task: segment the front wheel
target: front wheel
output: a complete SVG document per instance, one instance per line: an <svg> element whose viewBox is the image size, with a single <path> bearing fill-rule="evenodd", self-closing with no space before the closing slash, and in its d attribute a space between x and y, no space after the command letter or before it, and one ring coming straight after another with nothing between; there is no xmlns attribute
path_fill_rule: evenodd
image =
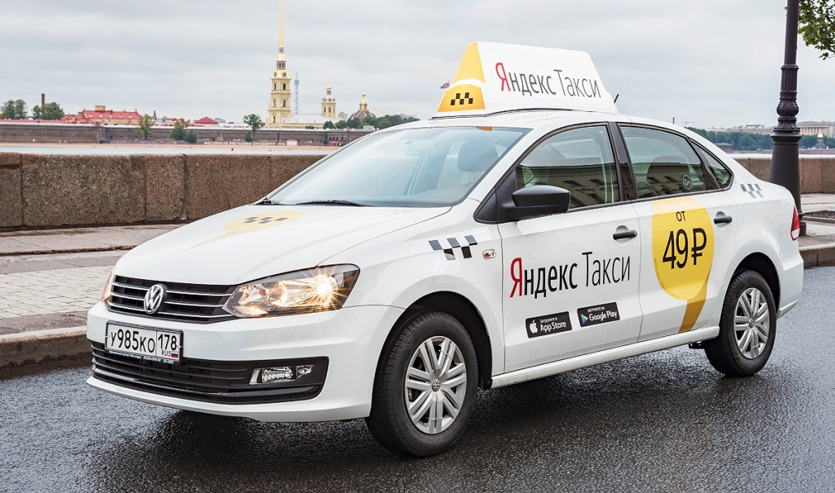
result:
<svg viewBox="0 0 835 493"><path fill-rule="evenodd" d="M776 329L776 313L775 304L771 290L763 277L755 271L741 271L735 275L727 291L720 321L720 332L717 338L703 343L708 359L715 369L731 377L740 377L753 375L763 368L770 356L774 344Z"/></svg>
<svg viewBox="0 0 835 493"><path fill-rule="evenodd" d="M371 412L366 422L373 436L385 447L394 452L409 456L421 457L436 454L448 448L463 434L473 410L477 387L477 361L474 347L467 331L456 318L444 312L426 312L412 319L401 328L383 356L375 385Z"/></svg>

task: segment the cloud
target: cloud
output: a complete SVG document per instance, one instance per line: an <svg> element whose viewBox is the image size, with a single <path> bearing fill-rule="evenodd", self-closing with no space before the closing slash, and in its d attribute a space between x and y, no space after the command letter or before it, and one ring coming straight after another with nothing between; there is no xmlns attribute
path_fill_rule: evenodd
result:
<svg viewBox="0 0 835 493"><path fill-rule="evenodd" d="M285 0L285 41L289 73L299 75L302 112L316 113L326 85L332 84L339 111L354 112L363 91L367 91L370 109L378 114L405 113L427 118L435 112L441 93L439 86L452 77L468 42L481 40L585 50L591 54L609 92L620 95L619 108L626 113L706 127L752 123L775 124L784 36L784 1L772 0L673 2L661 0L550 2L529 0L501 1L316 1ZM101 103L113 108L189 118L208 116L237 120L254 111L265 116L277 48L279 2L163 1L126 2L33 0L4 2L4 27L0 32L0 57L5 63L0 75L0 100L24 98L31 105L38 104L41 91L72 113ZM831 88L835 75L835 60L823 61L801 42L798 55L800 119L835 119L835 102Z"/></svg>

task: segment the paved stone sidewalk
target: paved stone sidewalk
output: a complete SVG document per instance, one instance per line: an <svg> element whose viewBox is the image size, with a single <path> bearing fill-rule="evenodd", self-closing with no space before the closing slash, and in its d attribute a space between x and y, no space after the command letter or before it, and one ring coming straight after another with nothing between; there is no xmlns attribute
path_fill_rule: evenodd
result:
<svg viewBox="0 0 835 493"><path fill-rule="evenodd" d="M6 274L0 274L0 318L7 318L81 311L90 309L100 298L112 266L96 266L94 267L70 268Z"/></svg>

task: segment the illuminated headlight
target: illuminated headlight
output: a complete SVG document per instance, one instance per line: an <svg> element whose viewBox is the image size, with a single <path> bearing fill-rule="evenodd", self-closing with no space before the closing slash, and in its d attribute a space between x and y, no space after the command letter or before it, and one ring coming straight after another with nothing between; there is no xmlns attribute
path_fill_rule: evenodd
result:
<svg viewBox="0 0 835 493"><path fill-rule="evenodd" d="M239 285L222 309L238 317L255 317L317 312L337 309L341 308L355 284L359 274L359 267L352 265L335 265L288 273Z"/></svg>
<svg viewBox="0 0 835 493"><path fill-rule="evenodd" d="M106 282L106 285L102 293L101 300L104 302L108 302L112 294L114 276L114 272L112 270Z"/></svg>

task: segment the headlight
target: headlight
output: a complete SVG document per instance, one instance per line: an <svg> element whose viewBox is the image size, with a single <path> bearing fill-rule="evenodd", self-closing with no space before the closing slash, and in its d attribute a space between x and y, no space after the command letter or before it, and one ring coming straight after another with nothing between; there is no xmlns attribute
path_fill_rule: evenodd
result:
<svg viewBox="0 0 835 493"><path fill-rule="evenodd" d="M287 273L240 285L225 304L222 309L238 317L255 317L317 312L337 309L341 308L355 284L359 274L359 267L352 265L334 265Z"/></svg>
<svg viewBox="0 0 835 493"><path fill-rule="evenodd" d="M102 293L101 300L105 302L109 301L112 294L113 283L114 277L114 273L112 270L106 282L106 285Z"/></svg>

